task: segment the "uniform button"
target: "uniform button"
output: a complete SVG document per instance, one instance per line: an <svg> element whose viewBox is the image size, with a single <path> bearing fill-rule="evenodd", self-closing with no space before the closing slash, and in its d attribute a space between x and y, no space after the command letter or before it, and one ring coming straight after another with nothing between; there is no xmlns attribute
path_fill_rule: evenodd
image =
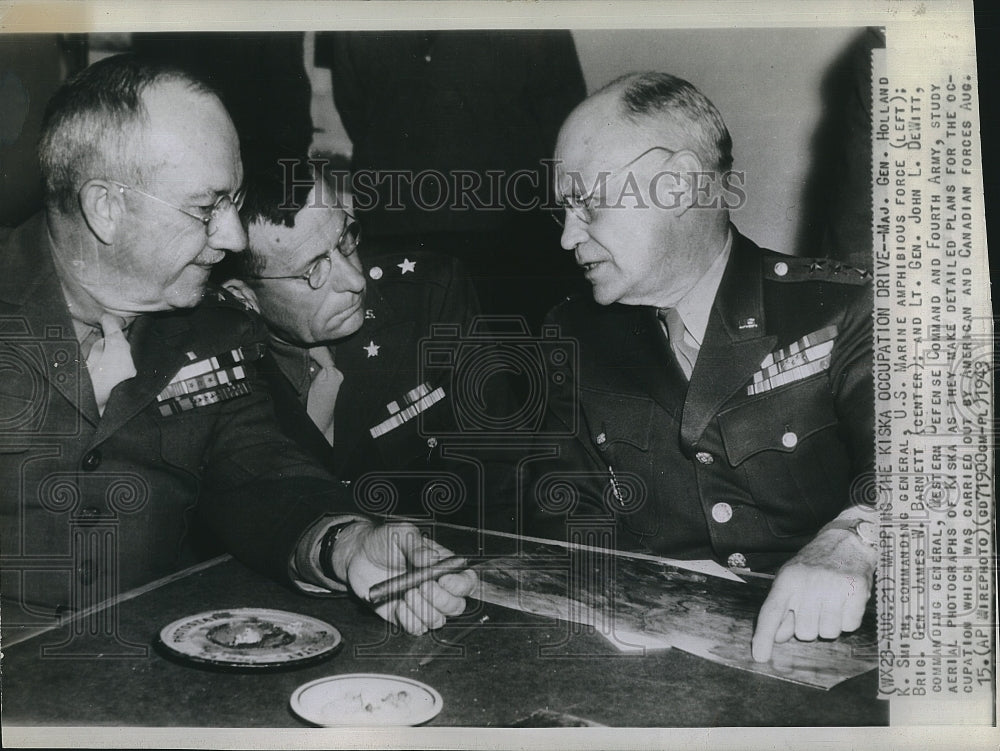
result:
<svg viewBox="0 0 1000 751"><path fill-rule="evenodd" d="M88 452L83 458L81 463L82 469L89 472L95 470L100 466L102 459L101 453L97 448Z"/></svg>
<svg viewBox="0 0 1000 751"><path fill-rule="evenodd" d="M374 280L379 280L383 275L383 270L378 266L373 266L369 271L369 276Z"/></svg>
<svg viewBox="0 0 1000 751"><path fill-rule="evenodd" d="M426 442L427 446L431 449L435 448L438 444L438 440L434 437L429 437Z"/></svg>
<svg viewBox="0 0 1000 751"><path fill-rule="evenodd" d="M598 445L603 445L607 440L606 434L603 432L596 436L595 440Z"/></svg>
<svg viewBox="0 0 1000 751"><path fill-rule="evenodd" d="M697 461L704 465L710 465L714 463L714 457L709 452L701 451L696 453L695 457Z"/></svg>
<svg viewBox="0 0 1000 751"><path fill-rule="evenodd" d="M733 515L733 508L727 503L721 502L714 505L711 510L713 519L718 523L723 524L729 521Z"/></svg>
<svg viewBox="0 0 1000 751"><path fill-rule="evenodd" d="M722 503L718 503L712 506L712 518L720 524L724 524L728 521L733 518L733 507L724 502Z"/></svg>
<svg viewBox="0 0 1000 751"><path fill-rule="evenodd" d="M785 432L782 437L782 442L783 446L790 449L795 447L798 442L798 437L796 433L791 431Z"/></svg>
<svg viewBox="0 0 1000 751"><path fill-rule="evenodd" d="M727 565L731 568L747 568L747 560L743 553L736 552L729 555L727 561Z"/></svg>
<svg viewBox="0 0 1000 751"><path fill-rule="evenodd" d="M774 273L778 276L784 277L788 272L788 265L784 262L777 262L774 267Z"/></svg>

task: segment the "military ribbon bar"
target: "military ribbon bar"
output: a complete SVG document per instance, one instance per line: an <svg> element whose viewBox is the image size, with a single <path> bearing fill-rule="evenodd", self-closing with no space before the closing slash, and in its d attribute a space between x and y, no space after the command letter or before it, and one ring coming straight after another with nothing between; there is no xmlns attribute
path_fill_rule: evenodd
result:
<svg viewBox="0 0 1000 751"><path fill-rule="evenodd" d="M248 394L251 390L243 364L244 354L240 348L189 363L180 369L163 391L156 397L161 415L168 416L192 409L207 406Z"/></svg>

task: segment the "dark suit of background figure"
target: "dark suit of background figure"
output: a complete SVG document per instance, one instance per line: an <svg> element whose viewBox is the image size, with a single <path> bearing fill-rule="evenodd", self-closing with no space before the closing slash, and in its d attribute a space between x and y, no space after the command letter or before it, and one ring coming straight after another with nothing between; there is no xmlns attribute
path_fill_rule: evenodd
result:
<svg viewBox="0 0 1000 751"><path fill-rule="evenodd" d="M535 176L534 190L526 177L516 187L517 202L545 201L550 194L552 176L541 160L551 159L558 130L569 112L585 97L586 89L572 37L568 31L411 31L405 32L344 32L316 34L316 65L332 68L333 98L353 146L352 170L404 170L416 175L429 169L450 175L465 171L484 186L474 192L481 206L500 206L493 209L450 208L450 200L436 210L421 209L405 191L394 210L388 209L392 195L388 179L377 187L378 203L371 211L361 211L361 194L355 202L370 237L395 238L405 249L414 239L428 250L451 253L462 260L474 278L484 313L524 313L536 326L548 308L580 282L570 255L559 251L559 228L540 210L517 210L503 197L491 197L489 170L499 170L509 177L521 169ZM439 187L435 181L424 183L425 202L434 205Z"/></svg>
<svg viewBox="0 0 1000 751"><path fill-rule="evenodd" d="M63 80L85 67L87 63L87 35L45 34L1 34L0 39L0 237L4 228L16 227L42 208L42 182L37 153L43 111L47 102Z"/></svg>
<svg viewBox="0 0 1000 751"><path fill-rule="evenodd" d="M0 383L0 487L2 491L2 593L6 605L23 605L29 623L109 595L109 578L116 578L119 591L133 588L196 561L200 552L193 535L199 527L245 562L264 573L287 581L290 556L303 529L326 512L350 507L350 497L331 497L330 477L278 433L271 399L252 361L267 336L261 321L215 291L196 309L139 316L127 332L137 375L115 387L101 417L54 268L42 215L17 229L0 252L4 273L0 283L0 347L4 373ZM243 348L249 394L164 417L156 399L182 366L238 348ZM118 564L74 542L74 534L103 525L114 530ZM4 606L5 627L19 622L14 610Z"/></svg>
<svg viewBox="0 0 1000 751"><path fill-rule="evenodd" d="M353 483L358 509L373 513L401 513L431 516L439 521L475 525L502 526L511 515L504 508L513 506L512 483L505 468L491 458L486 477L473 462L484 454L474 452L471 459L448 458L447 450L466 446L455 418L454 368L429 367L421 356L420 341L431 336L435 324L454 324L464 337L479 309L476 294L458 261L446 256L415 253L370 256L365 259L367 282L364 325L356 333L330 347L336 367L345 375L335 402L333 452L319 433L303 428L301 409L287 402L294 397L304 406L311 383L309 351L274 341L271 348L282 378L273 389L290 434L309 443L316 456L341 480ZM389 405L401 412L410 405L406 394L426 383L422 396L442 387L443 398L375 438L370 430L394 417ZM388 480L397 490L398 502L386 507L377 487L357 481L368 473ZM447 501L457 481L464 486L465 501L456 507L461 495ZM436 498L434 482L441 493L437 507L429 508L423 494ZM447 348L461 338L437 338ZM484 496L489 503L483 518L479 505ZM407 261L412 262L412 271L403 272ZM494 401L493 408L505 408Z"/></svg>
<svg viewBox="0 0 1000 751"><path fill-rule="evenodd" d="M303 32L172 32L168 33L136 33L132 35L133 50L138 54L177 65L215 87L234 122L240 139L241 155L248 169L257 160L269 161L282 154L307 154L313 137L313 125L311 117L311 87L304 63Z"/></svg>
<svg viewBox="0 0 1000 751"><path fill-rule="evenodd" d="M577 441L564 445L559 460L536 466L536 476L553 471L550 481L566 476L583 497L571 514L541 512L535 529L563 536L562 524L593 513L617 523L621 546L643 547L659 554L696 558L714 557L731 565L770 568L796 551L853 500L870 502L855 480L873 468L872 299L868 272L832 263L785 256L761 249L734 231L733 246L690 382L684 380L653 307L614 305L603 308L589 299L572 300L555 308L549 319L562 327L561 337L578 339L581 369L551 400L550 419L565 427L578 423ZM833 324L837 330L828 369L755 395L747 390L765 357ZM528 492L545 494L545 477ZM616 497L610 472L614 471L621 501ZM572 411L578 395L579 412Z"/></svg>

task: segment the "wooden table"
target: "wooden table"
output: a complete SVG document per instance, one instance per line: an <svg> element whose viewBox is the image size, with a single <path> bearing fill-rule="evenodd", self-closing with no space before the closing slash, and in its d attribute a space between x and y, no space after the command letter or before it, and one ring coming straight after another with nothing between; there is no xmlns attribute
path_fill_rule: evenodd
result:
<svg viewBox="0 0 1000 751"><path fill-rule="evenodd" d="M428 725L512 727L540 710L570 715L608 726L665 727L879 725L888 723L888 703L877 699L877 678L874 670L825 691L729 668L672 649L638 655L621 653L590 628L471 600L467 613L434 634L415 638L390 628L361 603L347 595L312 597L288 590L225 556L127 600L98 616L62 626L3 649L3 721L5 726L40 725L305 728L288 706L295 687L321 676L359 672L389 673L421 680L441 692L444 709ZM161 628L173 620L202 611L238 607L265 607L302 613L333 623L343 635L343 645L331 659L299 668L265 672L224 672L173 662L154 646ZM462 640L462 648L444 653L421 667L420 660L451 634L485 614L490 619ZM89 635L95 624L103 632L117 618L117 637Z"/></svg>

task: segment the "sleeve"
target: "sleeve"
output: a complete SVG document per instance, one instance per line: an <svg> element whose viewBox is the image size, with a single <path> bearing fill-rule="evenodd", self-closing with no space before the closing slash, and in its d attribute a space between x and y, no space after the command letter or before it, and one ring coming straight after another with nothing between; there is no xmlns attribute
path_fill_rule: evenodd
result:
<svg viewBox="0 0 1000 751"><path fill-rule="evenodd" d="M848 451L853 479L850 503L872 505L874 501L874 394L873 371L872 289L870 285L851 288L836 346L831 354L830 380L833 393L840 437Z"/></svg>
<svg viewBox="0 0 1000 751"><path fill-rule="evenodd" d="M356 516L350 493L296 447L279 429L269 388L253 362L244 361L250 393L219 404L203 464L202 486L198 509L199 518L215 533L228 551L249 566L273 578L289 583L292 579L292 563L305 534L325 517ZM260 320L239 310L238 323L224 317L219 323L237 332L236 345L252 352L265 341L265 332Z"/></svg>

